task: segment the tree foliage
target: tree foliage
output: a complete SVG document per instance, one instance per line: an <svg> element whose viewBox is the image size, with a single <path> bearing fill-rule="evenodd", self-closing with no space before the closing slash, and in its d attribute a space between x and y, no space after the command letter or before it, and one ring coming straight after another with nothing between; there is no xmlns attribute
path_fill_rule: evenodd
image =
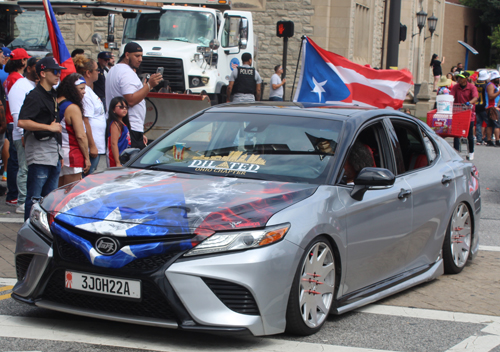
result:
<svg viewBox="0 0 500 352"><path fill-rule="evenodd" d="M500 25L500 0L460 0L461 4L473 8L478 9L481 13L480 18L483 24L494 27Z"/></svg>

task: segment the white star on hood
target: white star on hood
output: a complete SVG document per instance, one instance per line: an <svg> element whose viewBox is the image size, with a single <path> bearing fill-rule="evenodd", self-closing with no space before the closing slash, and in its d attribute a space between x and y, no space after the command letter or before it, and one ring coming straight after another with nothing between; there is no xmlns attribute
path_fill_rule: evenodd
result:
<svg viewBox="0 0 500 352"><path fill-rule="evenodd" d="M313 78L314 85L315 85L313 90L311 91L317 93L318 93L319 97L319 102L321 102L321 94L326 91L322 88L327 82L327 80L324 81L320 83L319 84L313 76L312 80Z"/></svg>
<svg viewBox="0 0 500 352"><path fill-rule="evenodd" d="M105 219L94 222L78 225L76 227L84 230L98 234L105 235L112 235L120 237L126 237L127 235L126 230L148 221L152 219L128 219L127 222L122 222L122 217L118 207L112 211Z"/></svg>

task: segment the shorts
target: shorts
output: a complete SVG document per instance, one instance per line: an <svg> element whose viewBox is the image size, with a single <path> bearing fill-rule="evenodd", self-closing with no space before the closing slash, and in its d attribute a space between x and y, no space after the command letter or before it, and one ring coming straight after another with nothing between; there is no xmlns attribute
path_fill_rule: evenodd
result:
<svg viewBox="0 0 500 352"><path fill-rule="evenodd" d="M83 172L83 168L81 167L73 167L63 166L61 169L60 173L60 177L67 175L80 174Z"/></svg>

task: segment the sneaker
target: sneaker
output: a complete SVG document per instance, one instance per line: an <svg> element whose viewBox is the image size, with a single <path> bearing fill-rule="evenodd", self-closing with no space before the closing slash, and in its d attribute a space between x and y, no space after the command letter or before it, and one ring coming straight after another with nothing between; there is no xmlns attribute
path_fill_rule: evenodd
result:
<svg viewBox="0 0 500 352"><path fill-rule="evenodd" d="M16 209L15 212L19 214L24 214L25 212L25 204L23 204L19 205Z"/></svg>
<svg viewBox="0 0 500 352"><path fill-rule="evenodd" d="M468 161L469 160L474 160L474 153L469 153ZM17 213L17 208L16 211Z"/></svg>
<svg viewBox="0 0 500 352"><path fill-rule="evenodd" d="M495 146L495 143L494 145L493 141L490 140L486 142L486 146Z"/></svg>
<svg viewBox="0 0 500 352"><path fill-rule="evenodd" d="M498 139L495 143L495 144L498 148L500 146L500 142Z"/></svg>
<svg viewBox="0 0 500 352"><path fill-rule="evenodd" d="M17 206L17 199L12 199L14 200L6 200L6 205L13 206Z"/></svg>

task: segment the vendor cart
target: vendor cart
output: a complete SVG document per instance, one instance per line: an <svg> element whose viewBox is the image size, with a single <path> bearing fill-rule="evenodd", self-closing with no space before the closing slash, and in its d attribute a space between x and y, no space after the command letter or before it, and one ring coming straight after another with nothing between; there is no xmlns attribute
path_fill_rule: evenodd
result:
<svg viewBox="0 0 500 352"><path fill-rule="evenodd" d="M468 152L468 148L467 137L469 132L471 117L475 117L472 105L458 104L453 104L453 114L445 113L438 113L435 109L428 112L427 115L427 124L439 135L444 138L449 137L457 137L461 139L460 143L461 147L465 143Z"/></svg>

